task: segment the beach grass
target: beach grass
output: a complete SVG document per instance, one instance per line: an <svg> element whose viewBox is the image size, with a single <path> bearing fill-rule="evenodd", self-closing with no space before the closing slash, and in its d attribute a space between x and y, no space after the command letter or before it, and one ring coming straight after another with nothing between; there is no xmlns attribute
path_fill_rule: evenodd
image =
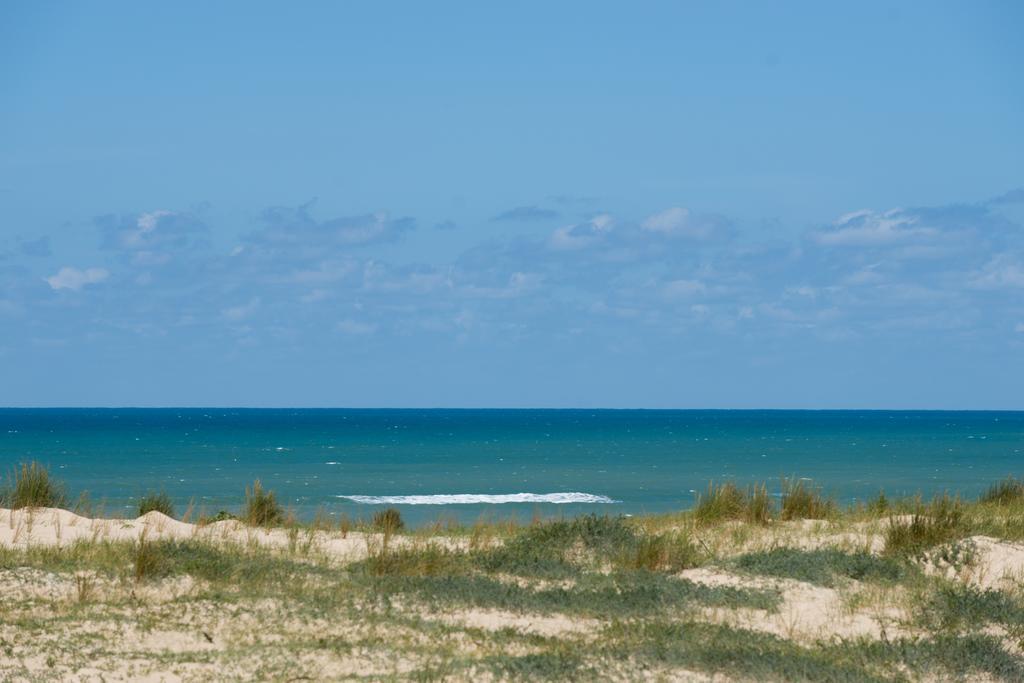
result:
<svg viewBox="0 0 1024 683"><path fill-rule="evenodd" d="M383 532L390 533L394 533L405 528L405 524L403 519L399 510L395 508L387 508L374 513L372 520L372 525L377 529Z"/></svg>
<svg viewBox="0 0 1024 683"><path fill-rule="evenodd" d="M248 523L254 526L268 527L281 525L285 520L285 514L283 509L277 501L276 496L274 492L263 488L261 482L257 479L246 490L246 509L243 517Z"/></svg>
<svg viewBox="0 0 1024 683"><path fill-rule="evenodd" d="M66 503L65 487L51 476L47 467L35 461L19 464L8 476L7 488L0 493L0 501L3 505L14 509L38 507L63 507Z"/></svg>
<svg viewBox="0 0 1024 683"><path fill-rule="evenodd" d="M727 520L743 521L760 524L766 524L772 520L776 513L774 504L764 483L756 484L744 489L732 482L716 483L712 482L708 484L706 493L699 496L693 514L694 519L701 524L712 524Z"/></svg>
<svg viewBox="0 0 1024 683"><path fill-rule="evenodd" d="M482 519L469 526L448 521L410 530L394 514L329 524L324 514L306 524L289 517L271 492L254 482L241 515L205 520L180 536L161 535L163 521L65 519L61 543L29 543L31 535L53 530L59 515L46 506L28 505L0 520L0 610L0 678L35 680L70 678L98 670L106 678L257 679L488 680L676 680L702 674L724 681L923 681L1024 679L1024 594L1018 582L987 572L993 552L1024 565L1024 502L1005 481L975 502L944 494L931 500L882 498L844 510L809 484L792 479L777 509L765 486L712 485L696 509L665 515L634 517L591 515L545 521ZM63 489L36 467L27 479Z"/></svg>
<svg viewBox="0 0 1024 683"><path fill-rule="evenodd" d="M1021 481L1011 476L990 486L979 498L979 502L1000 505L1007 505L1024 501L1024 481Z"/></svg>
<svg viewBox="0 0 1024 683"><path fill-rule="evenodd" d="M137 513L139 517L152 511L156 511L173 518L175 513L173 502L168 494L162 490L158 492L149 492L142 496L139 501L137 507Z"/></svg>
<svg viewBox="0 0 1024 683"><path fill-rule="evenodd" d="M814 520L821 519L826 519L836 514L837 508L835 501L825 497L819 489L813 487L803 479L794 478L782 479L781 519L786 521L808 519Z"/></svg>
<svg viewBox="0 0 1024 683"><path fill-rule="evenodd" d="M964 506L961 499L945 494L936 497L926 505L918 504L909 519L892 517L886 534L885 550L886 554L919 554L938 545L952 541L963 535L967 528L964 522Z"/></svg>

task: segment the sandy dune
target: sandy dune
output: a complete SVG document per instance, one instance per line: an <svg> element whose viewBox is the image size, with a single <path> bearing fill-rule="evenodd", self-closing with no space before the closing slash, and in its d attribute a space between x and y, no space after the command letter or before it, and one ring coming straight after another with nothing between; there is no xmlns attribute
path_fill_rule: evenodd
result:
<svg viewBox="0 0 1024 683"><path fill-rule="evenodd" d="M270 548L288 548L292 543L309 544L319 552L343 562L354 561L366 556L368 542L372 543L376 535L353 532L343 534L339 531L303 530L296 536L289 535L288 530L251 527L235 520L225 520L202 525L178 521L154 510L135 519L87 518L66 510L54 508L42 508L13 510L0 508L0 547L25 548L35 546L66 546L79 541L91 542L176 539L181 540L191 539ZM396 542L401 543L403 539L396 537Z"/></svg>

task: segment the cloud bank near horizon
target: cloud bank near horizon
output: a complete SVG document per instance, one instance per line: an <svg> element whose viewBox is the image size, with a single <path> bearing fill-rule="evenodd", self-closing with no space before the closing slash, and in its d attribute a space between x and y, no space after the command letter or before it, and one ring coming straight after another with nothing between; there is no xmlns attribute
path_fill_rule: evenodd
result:
<svg viewBox="0 0 1024 683"><path fill-rule="evenodd" d="M63 347L87 358L115 349L147 357L146 349L173 349L177 354L259 360L297 353L316 364L358 363L365 374L403 354L446 367L491 354L522 364L560 354L584 367L637 366L638 358L649 357L648 371L670 361L665 349L685 349L685 367L728 351L735 363L784 367L817 354L864 352L865 357L930 345L938 338L948 348L1013 358L1024 348L1024 228L1010 216L1020 193L1014 190L988 202L944 206L854 210L792 237L741 228L725 214L706 214L678 206L659 208L635 217L595 211L567 221L559 211L524 205L493 220L531 222L529 230L481 240L444 259L393 258L380 253L420 229L415 217L375 213L320 218L312 205L264 208L241 236L226 245L204 211L167 208L95 218L95 249L64 263L58 238L42 235L10 245L0 256L0 317L8 331L0 345L4 358L39 356Z"/></svg>

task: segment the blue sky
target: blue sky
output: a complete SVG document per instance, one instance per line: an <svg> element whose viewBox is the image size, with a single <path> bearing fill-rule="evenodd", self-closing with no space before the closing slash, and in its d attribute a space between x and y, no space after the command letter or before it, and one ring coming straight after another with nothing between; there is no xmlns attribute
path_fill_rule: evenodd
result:
<svg viewBox="0 0 1024 683"><path fill-rule="evenodd" d="M1024 8L1017 2L697 3L62 3L8 2L0 11L0 405L154 405L1024 408L1024 44L1018 39Z"/></svg>

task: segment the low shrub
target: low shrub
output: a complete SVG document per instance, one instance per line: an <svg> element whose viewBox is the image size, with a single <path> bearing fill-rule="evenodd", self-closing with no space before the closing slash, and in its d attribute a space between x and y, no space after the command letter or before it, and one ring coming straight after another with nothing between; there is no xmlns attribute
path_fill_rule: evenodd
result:
<svg viewBox="0 0 1024 683"><path fill-rule="evenodd" d="M357 582L369 579L373 588L383 594L402 594L450 611L455 605L543 614L558 613L608 619L621 619L667 613L678 614L679 610L692 607L749 608L776 612L781 599L778 591L719 586L708 586L659 573L641 571L585 572L577 576L571 586L530 587L475 573L442 573L430 576L370 576L353 574L352 578Z"/></svg>
<svg viewBox="0 0 1024 683"><path fill-rule="evenodd" d="M484 571L553 578L571 575L580 569L602 565L635 551L638 535L623 517L601 516L592 514L567 520L543 522L524 528L499 546L479 553L479 562Z"/></svg>
<svg viewBox="0 0 1024 683"><path fill-rule="evenodd" d="M993 589L983 590L963 584L941 586L920 609L920 618L926 626L956 631L981 629L990 624L999 624L1008 630L1014 638L1019 639L1024 635L1024 605L1017 599L1007 594Z"/></svg>
<svg viewBox="0 0 1024 683"><path fill-rule="evenodd" d="M241 518L237 515L222 509L213 515L209 516L201 513L198 520L199 525L203 525L216 522L234 520L240 520Z"/></svg>
<svg viewBox="0 0 1024 683"><path fill-rule="evenodd" d="M846 552L831 548L804 550L793 548L775 548L771 550L750 553L740 556L734 561L737 568L751 573L768 576L794 579L827 587L833 587L839 577L861 581L899 581L913 571L912 564L890 557L877 557L866 552Z"/></svg>

